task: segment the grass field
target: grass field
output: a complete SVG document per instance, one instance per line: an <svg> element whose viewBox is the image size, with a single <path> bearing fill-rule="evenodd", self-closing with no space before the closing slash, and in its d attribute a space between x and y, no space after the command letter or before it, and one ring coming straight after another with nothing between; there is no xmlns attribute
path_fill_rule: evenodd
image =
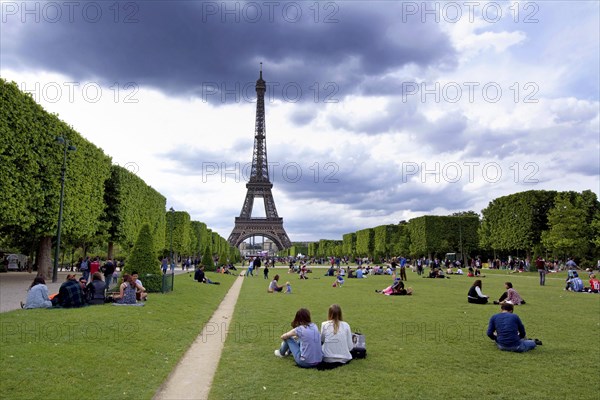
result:
<svg viewBox="0 0 600 400"><path fill-rule="evenodd" d="M221 285L200 285L187 274L175 276L174 292L167 294L150 294L149 300L144 307L117 307L112 305L94 306L77 309L21 310L0 314L0 399L125 399L134 400L151 398L201 330L221 301L235 278L228 276L218 276Z"/></svg>
<svg viewBox="0 0 600 400"><path fill-rule="evenodd" d="M508 399L599 399L598 368L600 360L600 295L564 292L564 274L549 274L545 287L539 287L537 273L509 274L505 271L486 271L482 291L495 300L503 293L505 281L511 281L528 304L515 307L526 327L528 337L541 339L544 344L530 352L522 354L499 351L485 333L490 316L499 311L499 306L467 304L466 294L474 279L456 275L449 279L424 279L409 271L407 286L413 287L415 295L387 297L373 292L390 284L390 277L376 276L361 280L347 279L343 288L332 288L333 278L322 276L325 270L316 270L306 282L280 269L281 283L290 280L293 287L292 295L266 293L267 282L261 276L245 280L209 399L284 399L303 398L388 399L392 398L453 399L463 398ZM272 354L279 345L281 333L288 331L295 312L299 307L308 307L317 325L326 320L328 305L340 303L346 320L354 330L366 334L368 357L338 369L327 371L307 370L296 367L292 358L279 359Z"/></svg>
<svg viewBox="0 0 600 400"><path fill-rule="evenodd" d="M280 268L281 282L291 280L293 294L267 294L267 282L262 276L245 279L209 399L275 399L316 398L377 399L394 398L593 399L599 399L598 368L600 360L600 295L564 292L564 275L549 275L545 288L538 286L537 274L508 274L504 271L485 271L483 292L496 299L503 291L503 282L510 280L529 304L515 308L528 330L528 336L540 338L544 345L524 354L502 352L484 335L489 317L498 311L499 306L467 304L465 296L473 278L454 276L450 279L423 279L409 271L407 286L413 287L415 295L390 297L373 293L391 283L389 277L378 276L360 280L347 280L343 288L331 288L333 278L321 276L325 270L316 270L306 282ZM218 276L223 285L198 285L186 274L176 277L174 293L152 295L145 307L97 306L74 310L21 310L0 314L1 339L0 346L0 399L151 399L221 301L235 277ZM296 367L291 358L279 359L273 355L298 308L307 306L318 324L325 320L328 306L333 303L341 304L346 320L354 330L364 333L367 339L368 357L332 371L305 370Z"/></svg>

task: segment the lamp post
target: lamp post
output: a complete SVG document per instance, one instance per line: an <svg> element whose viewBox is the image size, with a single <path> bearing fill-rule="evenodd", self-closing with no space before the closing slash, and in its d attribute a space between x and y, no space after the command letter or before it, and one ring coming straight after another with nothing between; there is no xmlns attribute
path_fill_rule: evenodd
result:
<svg viewBox="0 0 600 400"><path fill-rule="evenodd" d="M463 266L466 265L466 261L465 256L463 251L462 238L462 222L459 218L459 243L461 256L462 260L462 264Z"/></svg>
<svg viewBox="0 0 600 400"><path fill-rule="evenodd" d="M173 257L173 235L174 215L175 211L172 206L169 210L171 214L170 223L170 258L171 264L174 262ZM171 268L171 265L169 265L169 268Z"/></svg>
<svg viewBox="0 0 600 400"><path fill-rule="evenodd" d="M65 180L66 168L67 150L72 151L76 150L76 146L69 145L69 140L60 136L56 138L57 143L64 145L63 157L63 161L61 173L61 188L59 206L59 211L57 229L57 238L54 261L52 280L53 283L57 281L58 268L61 236L61 231L63 208L64 192Z"/></svg>

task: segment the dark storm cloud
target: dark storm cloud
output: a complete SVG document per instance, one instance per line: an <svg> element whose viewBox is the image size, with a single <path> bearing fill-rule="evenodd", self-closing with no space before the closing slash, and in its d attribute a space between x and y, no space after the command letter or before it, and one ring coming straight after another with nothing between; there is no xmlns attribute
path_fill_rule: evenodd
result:
<svg viewBox="0 0 600 400"><path fill-rule="evenodd" d="M374 135L403 132L409 136L410 140L426 146L435 153L444 153L464 150L469 141L466 131L468 127L468 120L462 113L456 112L447 114L434 121L429 120L420 112L418 100L412 99L407 101L397 97L389 101L384 110L380 112L374 112L366 118L352 118L352 116L338 115L333 112L328 115L328 122L335 129L341 129L353 132Z"/></svg>
<svg viewBox="0 0 600 400"><path fill-rule="evenodd" d="M437 178L442 184L444 179L423 173L418 169L408 174L406 170L393 164L390 160L374 158L366 148L359 146L336 149L323 149L319 151L302 149L289 153L281 150L272 152L269 156L270 178L274 188L288 198L294 200L309 200L317 198L327 203L347 206L362 213L362 217L385 216L401 211L428 212L437 208L452 209L462 209L470 207L473 201L473 196L463 192L464 181L431 187L424 184ZM202 182L213 182L245 184L249 176L250 162L240 163L233 152L227 151L213 152L188 148L178 148L163 155L173 161L179 174L202 175Z"/></svg>
<svg viewBox="0 0 600 400"><path fill-rule="evenodd" d="M416 19L402 22L401 5L391 2L303 2L285 3L238 2L147 1L125 3L93 2L101 7L101 17L95 20L95 10L85 10L81 3L71 14L64 4L54 3L63 9L61 18L51 22L52 15L42 14L48 2L31 2L30 8L40 7L41 22L20 13L5 15L2 44L4 67L24 69L41 69L62 73L76 80L95 80L107 83L132 81L143 87L154 87L170 95L195 96L212 103L251 101L254 96L254 84L258 74L259 60L264 62L264 74L274 97L290 101L318 103L341 98L350 93L386 94L400 90L394 80L377 77L406 65L430 66L454 64L455 53L448 39L435 23L422 24ZM262 15L259 19L254 8L258 7ZM371 87L366 85L372 78L376 84ZM297 8L302 13L298 19Z"/></svg>

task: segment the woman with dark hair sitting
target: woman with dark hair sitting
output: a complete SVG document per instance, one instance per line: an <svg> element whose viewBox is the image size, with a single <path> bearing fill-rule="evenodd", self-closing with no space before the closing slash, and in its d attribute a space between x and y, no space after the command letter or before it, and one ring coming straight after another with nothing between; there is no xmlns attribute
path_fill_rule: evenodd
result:
<svg viewBox="0 0 600 400"><path fill-rule="evenodd" d="M99 272L95 272L92 276L92 282L88 283L87 288L87 299L89 304L94 305L99 305L104 304L106 299L105 292L107 287L106 283L102 279L102 274Z"/></svg>
<svg viewBox="0 0 600 400"><path fill-rule="evenodd" d="M120 286L120 290L119 295L115 296L115 299L119 299L115 302L118 304L136 304L136 292L137 288L132 276L126 273L123 277L123 282Z"/></svg>
<svg viewBox="0 0 600 400"><path fill-rule="evenodd" d="M282 358L291 352L297 365L303 368L314 368L322 361L323 355L321 344L321 335L317 326L311 322L310 310L301 307L297 312L294 319L291 324L293 329L281 336L282 342L280 349L275 350L275 355Z"/></svg>
<svg viewBox="0 0 600 400"><path fill-rule="evenodd" d="M485 295L481 292L482 284L482 280L476 280L473 284L469 290L468 295L468 302L476 304L487 304L488 302L489 296Z"/></svg>
<svg viewBox="0 0 600 400"><path fill-rule="evenodd" d="M28 292L26 302L25 304L21 303L23 308L27 309L42 308L51 308L53 305L49 298L47 286L45 284L45 280L40 277L36 277L33 281Z"/></svg>
<svg viewBox="0 0 600 400"><path fill-rule="evenodd" d="M505 303L515 305L525 304L525 302L514 288L511 282L505 282L505 287L507 291L501 295L499 301L494 301L494 304L503 304Z"/></svg>
<svg viewBox="0 0 600 400"><path fill-rule="evenodd" d="M278 281L280 278L278 274L274 276L273 280L270 284L268 288L268 293L280 292L283 290L283 286L278 286Z"/></svg>

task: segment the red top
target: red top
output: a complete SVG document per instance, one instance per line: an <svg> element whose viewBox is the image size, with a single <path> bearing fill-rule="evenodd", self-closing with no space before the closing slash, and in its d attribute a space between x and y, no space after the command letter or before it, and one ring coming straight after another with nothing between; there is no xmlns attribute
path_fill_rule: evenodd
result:
<svg viewBox="0 0 600 400"><path fill-rule="evenodd" d="M99 271L100 265L99 261L95 260L90 263L90 273L92 276L95 272Z"/></svg>

